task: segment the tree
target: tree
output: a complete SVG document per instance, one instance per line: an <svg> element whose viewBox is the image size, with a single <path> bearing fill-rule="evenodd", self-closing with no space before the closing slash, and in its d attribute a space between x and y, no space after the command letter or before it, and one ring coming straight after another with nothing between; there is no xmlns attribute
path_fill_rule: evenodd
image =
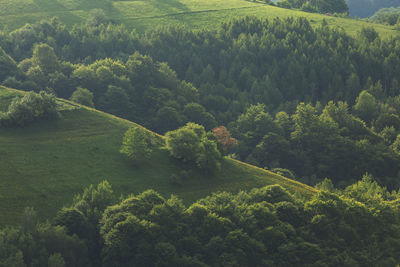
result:
<svg viewBox="0 0 400 267"><path fill-rule="evenodd" d="M149 134L143 129L136 127L134 128L130 128L124 135L120 152L125 155L130 159L135 162L137 162L144 158L149 158L152 151L151 146L151 142Z"/></svg>
<svg viewBox="0 0 400 267"><path fill-rule="evenodd" d="M246 111L246 112L240 115L234 125L235 127L233 128L235 136L239 138L240 142L238 146L239 153L242 158L247 158L248 156L265 135L269 133L276 133L279 135L283 135L283 130L278 123L274 121L273 117L265 111L265 104L258 104L256 105L251 105Z"/></svg>
<svg viewBox="0 0 400 267"><path fill-rule="evenodd" d="M356 102L353 108L356 114L357 115L363 120L368 123L369 123L374 119L375 119L378 114L378 106L375 97L368 92L366 91L362 91L357 98Z"/></svg>
<svg viewBox="0 0 400 267"><path fill-rule="evenodd" d="M182 125L181 123L182 121L182 117L176 109L172 107L166 106L158 110L155 119L156 130L160 133L164 133L171 130L176 128Z"/></svg>
<svg viewBox="0 0 400 267"><path fill-rule="evenodd" d="M167 132L165 135L166 137L166 146L172 156L176 158L181 159L185 162L194 162L200 152L201 148L201 139L205 132L204 127L200 125L193 123L187 123L186 125L176 130Z"/></svg>
<svg viewBox="0 0 400 267"><path fill-rule="evenodd" d="M50 256L48 260L48 266L51 267L65 267L66 265L65 261L61 254L59 253L55 253Z"/></svg>
<svg viewBox="0 0 400 267"><path fill-rule="evenodd" d="M93 98L94 97L93 93L88 90L88 89L80 87L78 87L73 93L70 99L73 101L77 103L91 107L94 107Z"/></svg>
<svg viewBox="0 0 400 267"><path fill-rule="evenodd" d="M195 164L199 168L207 172L213 171L219 169L221 159L221 155L217 148L217 143L212 134L210 135L206 133L203 126L193 123L187 123L186 125L176 130L167 132L166 135L166 146L172 156L187 162Z"/></svg>
<svg viewBox="0 0 400 267"><path fill-rule="evenodd" d="M63 227L69 235L77 236L82 240L84 240L88 248L89 256L94 266L100 265L98 255L99 255L104 241L99 237L99 221L105 209L109 206L113 204L115 199L116 199L110 184L106 181L103 181L96 186L91 185L87 188L84 189L83 193L74 196L73 202L71 206L62 208L57 214L54 220L55 225L63 226Z"/></svg>
<svg viewBox="0 0 400 267"><path fill-rule="evenodd" d="M237 139L233 138L230 133L225 126L220 126L218 127L213 129L212 131L214 135L217 139L219 143L220 143L222 147L222 150L225 154L228 150L228 149L236 145L237 145Z"/></svg>
<svg viewBox="0 0 400 267"><path fill-rule="evenodd" d="M60 69L60 64L58 59L54 51L54 49L47 44L39 44L35 46L33 53L32 60L34 65L39 66L42 71L46 74L52 73Z"/></svg>
<svg viewBox="0 0 400 267"><path fill-rule="evenodd" d="M202 125L207 129L211 129L215 127L216 125L216 121L213 115L206 111L204 107L201 105L197 103L190 103L186 105L185 104L183 111L183 113L186 117L188 122L192 122L197 123Z"/></svg>
<svg viewBox="0 0 400 267"><path fill-rule="evenodd" d="M317 5L318 11L321 13L329 13L327 12L336 13L343 13L348 12L349 9L345 0L322 0L324 1L318 0L320 1L313 1L317 3Z"/></svg>
<svg viewBox="0 0 400 267"><path fill-rule="evenodd" d="M220 153L217 146L216 142L212 139L206 136L204 136L201 141L201 152L198 156L196 160L196 163L197 167L198 167L206 172L212 172L220 169L221 154Z"/></svg>
<svg viewBox="0 0 400 267"><path fill-rule="evenodd" d="M123 88L111 85L109 85L107 90L99 102L99 107L100 105L101 109L109 113L119 116L123 116L130 113L130 108L132 105L129 100L129 96Z"/></svg>

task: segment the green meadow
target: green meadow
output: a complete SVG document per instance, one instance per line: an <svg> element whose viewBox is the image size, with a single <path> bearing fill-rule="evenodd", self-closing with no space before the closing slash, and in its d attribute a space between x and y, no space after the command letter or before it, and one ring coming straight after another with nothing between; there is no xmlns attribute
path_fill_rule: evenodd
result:
<svg viewBox="0 0 400 267"><path fill-rule="evenodd" d="M66 1L56 0L0 0L0 26L6 26L10 30L16 29L28 23L33 23L45 19L49 19L55 16L59 17L61 21L69 26L85 21L88 17L90 10L97 8L103 9L108 18L117 23L125 24L131 29L135 29L140 32L162 25L179 24L195 29L212 29L218 24L228 19L249 16L272 19L276 17L286 18L291 17L307 17L313 25L317 25L325 19L331 26L343 28L348 33L354 35L363 27L372 26L384 37L399 34L395 27L369 23L365 21L342 18L285 9L267 5L259 2L253 2L242 0L228 0L224 1L214 0L159 0L137 1L81 0L70 0Z"/></svg>
<svg viewBox="0 0 400 267"><path fill-rule="evenodd" d="M35 208L40 218L48 218L55 215L56 211L64 205L70 203L75 194L81 193L83 189L91 184L96 184L107 179L118 194L138 193L151 188L166 196L175 194L179 196L188 204L213 192L223 191L236 192L266 185L278 184L307 198L317 191L313 188L262 169L227 158L223 162L221 171L211 175L197 171L191 167L171 158L166 150L161 148L153 151L151 158L135 165L120 154L119 150L124 132L131 127L142 127L136 124L96 110L80 106L68 101L59 99L60 118L52 121L40 121L23 128L14 128L0 129L0 215L0 224L9 224L18 222L24 208L28 206ZM21 92L0 87L0 110L5 110L13 97ZM172 177L181 175L185 170L187 175L177 182Z"/></svg>

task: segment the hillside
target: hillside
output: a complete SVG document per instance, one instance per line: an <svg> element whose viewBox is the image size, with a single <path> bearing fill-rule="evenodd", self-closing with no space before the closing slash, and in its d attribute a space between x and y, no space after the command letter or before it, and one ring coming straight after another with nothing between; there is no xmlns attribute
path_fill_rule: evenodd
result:
<svg viewBox="0 0 400 267"><path fill-rule="evenodd" d="M179 175L183 169L180 163L170 159L167 151L161 149L153 153L152 157L139 166L134 166L119 153L122 135L130 127L139 126L133 123L96 110L82 107L60 98L59 105L61 116L58 120L39 122L25 128L0 129L1 154L0 169L0 224L17 222L24 207L31 206L35 208L41 218L52 216L62 205L71 201L72 197L90 184L96 184L106 179L113 185L113 189L119 194L137 193L152 188L164 195L177 194L188 203L216 191L229 191L233 192L271 184L279 184L287 188L292 192L299 192L305 196L313 194L316 190L310 187L258 168L230 159L225 159L220 172L211 177L207 177L201 173L193 172L180 185L173 183L171 176L175 174ZM13 96L22 92L0 87L0 110L5 110Z"/></svg>
<svg viewBox="0 0 400 267"><path fill-rule="evenodd" d="M307 17L314 25L318 25L324 19L332 26L341 27L354 36L363 26L372 26L383 36L389 36L398 33L392 27L371 24L366 22L317 14L307 13L295 10L284 9L255 2L240 0L219 1L215 0L174 0L162 1L158 0L144 1L113 1L103 0L97 1L91 0L81 1L83 0L60 1L39 0L35 1L27 0L12 1L8 0L0 0L0 26L6 26L11 30L21 27L27 23L31 23L56 16L69 26L85 21L89 17L90 10L98 8L104 11L108 19L117 23L122 23L140 32L161 25L167 25L173 23L184 24L191 28L214 28L218 24L231 18L238 18L248 16L271 19L277 17Z"/></svg>

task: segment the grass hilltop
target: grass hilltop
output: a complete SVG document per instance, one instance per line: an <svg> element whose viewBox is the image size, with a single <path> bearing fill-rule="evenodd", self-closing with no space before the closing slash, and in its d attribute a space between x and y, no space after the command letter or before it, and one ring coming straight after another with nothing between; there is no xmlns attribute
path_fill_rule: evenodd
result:
<svg viewBox="0 0 400 267"><path fill-rule="evenodd" d="M307 17L313 25L317 25L325 19L331 26L341 27L350 34L355 35L363 26L372 26L383 36L397 35L398 31L389 26L368 23L364 21L335 17L280 8L264 4L260 2L253 2L242 0L153 0L131 1L91 0L70 0L66 1L56 0L0 0L0 27L6 25L11 30L22 26L27 23L31 23L56 16L69 26L86 21L92 9L102 9L107 18L117 23L121 23L140 32L161 25L168 25L172 23L186 25L191 28L213 28L218 24L231 18L238 18L248 16L271 19L277 17Z"/></svg>

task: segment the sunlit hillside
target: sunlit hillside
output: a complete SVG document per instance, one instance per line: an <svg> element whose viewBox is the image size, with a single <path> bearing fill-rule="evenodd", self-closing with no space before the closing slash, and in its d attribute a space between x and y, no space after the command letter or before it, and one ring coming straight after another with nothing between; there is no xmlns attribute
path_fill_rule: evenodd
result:
<svg viewBox="0 0 400 267"><path fill-rule="evenodd" d="M388 36L399 33L393 27L372 24L362 21L304 12L279 8L259 2L253 2L242 0L229 0L225 1L215 0L158 0L140 1L78 0L63 1L59 0L0 0L0 26L6 26L10 29L14 29L24 25L57 16L65 23L70 26L76 23L84 22L89 16L91 9L102 9L108 19L117 23L122 23L139 32L162 25L168 25L172 23L183 24L193 28L212 28L216 25L228 19L249 16L255 16L261 18L290 17L307 17L315 26L325 19L330 25L344 28L349 34L356 34L362 27L369 26L373 27L384 36Z"/></svg>

